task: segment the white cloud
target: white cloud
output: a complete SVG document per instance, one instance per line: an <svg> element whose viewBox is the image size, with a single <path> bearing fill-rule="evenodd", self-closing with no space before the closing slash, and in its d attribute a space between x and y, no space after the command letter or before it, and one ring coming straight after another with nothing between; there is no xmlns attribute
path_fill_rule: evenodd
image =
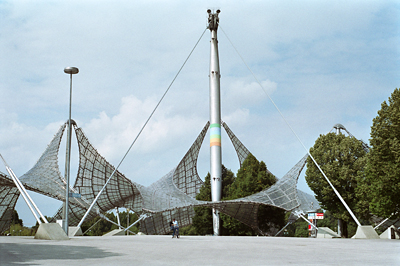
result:
<svg viewBox="0 0 400 266"><path fill-rule="evenodd" d="M169 149L175 145L188 140L188 132L194 132L201 129L202 124L201 119L195 116L186 117L180 114L172 113L164 108L157 109L143 130L142 129L153 110L156 106L156 101L149 99L142 101L131 95L122 99L119 113L110 118L104 111L100 113L98 118L93 119L83 127L89 138L93 142L96 147L105 157L113 160L121 157L141 131L140 135L134 145L135 153L151 154L161 149Z"/></svg>
<svg viewBox="0 0 400 266"><path fill-rule="evenodd" d="M267 92L270 96L277 88L277 84L269 80L260 81L261 85L256 81L252 81L248 82L247 80L235 78L231 78L225 86L221 88L222 94L222 98L225 105L230 106L239 106L258 105L263 102L264 102L267 97Z"/></svg>

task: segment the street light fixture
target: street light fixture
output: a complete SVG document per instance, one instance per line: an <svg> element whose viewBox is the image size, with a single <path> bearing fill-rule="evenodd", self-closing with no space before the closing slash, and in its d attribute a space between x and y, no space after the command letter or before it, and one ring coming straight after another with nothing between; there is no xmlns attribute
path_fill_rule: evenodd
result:
<svg viewBox="0 0 400 266"><path fill-rule="evenodd" d="M64 213L63 225L63 229L68 237L68 221L69 199L69 190L70 168L70 161L71 139L71 113L72 91L72 75L75 74L79 73L79 69L75 67L67 67L63 70L66 74L70 74L70 90L69 111L68 127L67 140L66 152L65 169L66 191L66 196L63 213Z"/></svg>

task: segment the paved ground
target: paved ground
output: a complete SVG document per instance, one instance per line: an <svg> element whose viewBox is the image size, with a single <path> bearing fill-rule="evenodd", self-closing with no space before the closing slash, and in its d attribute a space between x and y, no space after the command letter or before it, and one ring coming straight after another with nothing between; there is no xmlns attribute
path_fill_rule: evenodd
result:
<svg viewBox="0 0 400 266"><path fill-rule="evenodd" d="M179 239L173 239L169 236L121 236L99 237L77 237L64 241L36 240L31 237L2 237L0 239L0 265L172 265L176 266L181 265L239 265L243 266L258 265L394 265L400 265L400 240L394 240L331 239L255 237L229 237L183 236Z"/></svg>

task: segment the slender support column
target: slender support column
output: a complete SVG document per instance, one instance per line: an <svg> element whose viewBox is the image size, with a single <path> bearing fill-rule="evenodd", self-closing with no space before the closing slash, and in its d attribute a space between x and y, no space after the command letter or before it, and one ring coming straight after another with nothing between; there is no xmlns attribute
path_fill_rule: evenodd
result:
<svg viewBox="0 0 400 266"><path fill-rule="evenodd" d="M117 220L119 227L120 225L119 229L122 229L119 215L119 209L120 208L116 207Z"/></svg>
<svg viewBox="0 0 400 266"><path fill-rule="evenodd" d="M0 153L0 156L4 163L7 171L14 182L21 195L22 195L25 201L30 209L32 213L35 217L39 225L40 224L42 223L35 211L36 210L45 223L49 223L45 217L41 212L37 206L27 192L25 188L21 182L17 177L13 171L8 165Z"/></svg>
<svg viewBox="0 0 400 266"><path fill-rule="evenodd" d="M127 210L127 227L129 227L129 226L130 220L129 222L130 218L129 220L130 214L130 209L129 208L125 209ZM127 235L129 235L129 231L127 231Z"/></svg>
<svg viewBox="0 0 400 266"><path fill-rule="evenodd" d="M210 70L209 76L210 98L210 168L212 201L221 201L222 185L222 166L221 143L221 119L220 96L220 75L219 64L218 47L217 32L219 20L218 15L221 11L217 9L216 13L211 13L211 10L207 10L209 16L208 21L209 25L208 28L211 33ZM213 208L213 228L215 237L219 235L219 214L217 210Z"/></svg>
<svg viewBox="0 0 400 266"><path fill-rule="evenodd" d="M68 234L68 227L69 221L68 223L69 201L69 195L70 191L69 190L70 168L70 161L71 139L71 113L72 91L72 76L73 74L77 74L79 72L78 68L74 67L67 67L63 70L66 74L70 74L70 89L69 110L68 129L67 134L66 155L65 165L65 169L66 191L66 197L65 202L63 208L64 219L63 220L63 228L66 234L67 236Z"/></svg>

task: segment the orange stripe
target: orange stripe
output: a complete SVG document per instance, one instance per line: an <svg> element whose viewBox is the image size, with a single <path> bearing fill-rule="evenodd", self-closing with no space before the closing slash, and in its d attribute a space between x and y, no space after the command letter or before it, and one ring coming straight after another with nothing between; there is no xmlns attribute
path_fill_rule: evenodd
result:
<svg viewBox="0 0 400 266"><path fill-rule="evenodd" d="M221 146L221 141L210 141L210 147L215 146Z"/></svg>

